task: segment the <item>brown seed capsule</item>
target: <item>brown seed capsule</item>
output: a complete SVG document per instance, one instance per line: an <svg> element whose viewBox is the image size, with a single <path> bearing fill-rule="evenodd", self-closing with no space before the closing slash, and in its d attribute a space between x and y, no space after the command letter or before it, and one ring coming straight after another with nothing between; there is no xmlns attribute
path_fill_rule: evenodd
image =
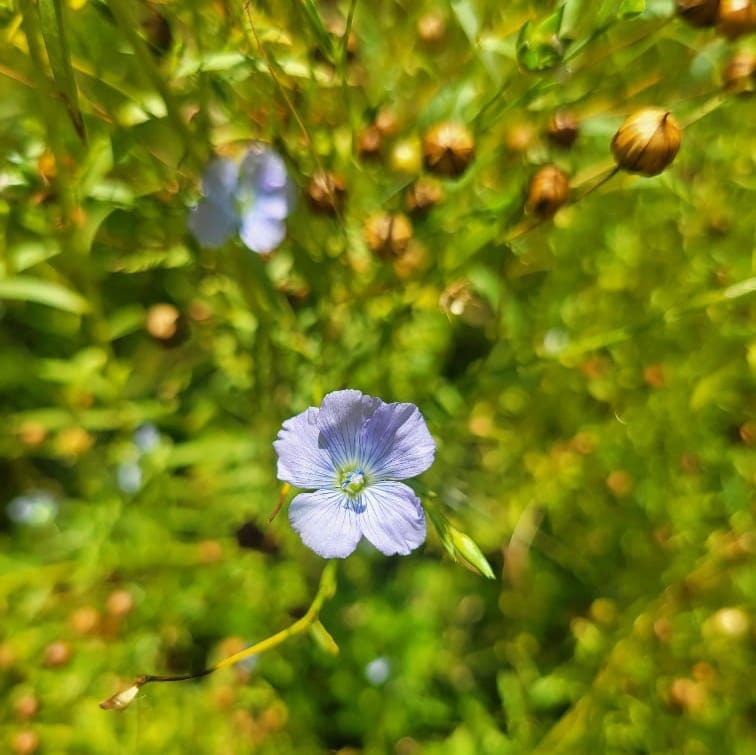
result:
<svg viewBox="0 0 756 755"><path fill-rule="evenodd" d="M417 23L417 33L419 38L427 45L432 45L442 41L446 34L447 26L447 22L445 16L441 13L437 11L432 11L421 16Z"/></svg>
<svg viewBox="0 0 756 755"><path fill-rule="evenodd" d="M54 641L47 646L44 651L44 664L51 667L57 667L65 665L69 662L71 655L71 647L67 642L61 641Z"/></svg>
<svg viewBox="0 0 756 755"><path fill-rule="evenodd" d="M376 215L368 219L365 228L365 237L370 250L382 259L396 259L407 251L413 232L412 226L409 220L404 214L384 214Z"/></svg>
<svg viewBox="0 0 756 755"><path fill-rule="evenodd" d="M31 719L36 715L39 709L39 700L31 693L26 693L15 700L13 707L14 712L17 718L22 719Z"/></svg>
<svg viewBox="0 0 756 755"><path fill-rule="evenodd" d="M610 472L606 479L606 484L611 493L618 497L623 497L629 494L632 490L634 486L634 481L632 476L626 471L622 469L615 469Z"/></svg>
<svg viewBox="0 0 756 755"><path fill-rule="evenodd" d="M100 615L96 608L92 606L83 606L72 612L69 618L69 625L77 634L84 635L94 634L99 628L100 624Z"/></svg>
<svg viewBox="0 0 756 755"><path fill-rule="evenodd" d="M106 601L106 610L109 615L119 618L123 618L131 612L134 606L134 600L132 595L128 590L122 589L112 591Z"/></svg>
<svg viewBox="0 0 756 755"><path fill-rule="evenodd" d="M380 130L375 126L370 126L361 130L357 137L357 145L359 153L364 157L378 157L382 146L382 135Z"/></svg>
<svg viewBox="0 0 756 755"><path fill-rule="evenodd" d="M753 31L756 26L756 5L750 0L721 0L716 21L717 31L728 38L733 39Z"/></svg>
<svg viewBox="0 0 756 755"><path fill-rule="evenodd" d="M731 92L738 94L743 94L752 93L756 87L756 55L746 51L735 54L728 63L723 72L726 89Z"/></svg>
<svg viewBox="0 0 756 755"><path fill-rule="evenodd" d="M389 137L394 136L399 132L400 126L400 121L396 112L389 108L383 108L376 114L375 121L375 126L383 137Z"/></svg>
<svg viewBox="0 0 756 755"><path fill-rule="evenodd" d="M662 172L674 159L680 147L682 132L681 127L669 112L660 108L649 107L637 111L628 117L620 127L612 140L611 149L615 159L620 168L647 176L653 176Z"/></svg>
<svg viewBox="0 0 756 755"><path fill-rule="evenodd" d="M311 208L315 211L326 214L335 214L341 211L346 197L346 187L344 179L340 175L330 172L318 172L312 176L308 188L308 197Z"/></svg>
<svg viewBox="0 0 756 755"><path fill-rule="evenodd" d="M185 315L177 310L173 305L165 303L154 305L148 309L146 320L146 328L149 334L158 341L160 345L166 348L174 348L186 342L190 336L189 320Z"/></svg>
<svg viewBox="0 0 756 755"><path fill-rule="evenodd" d="M434 206L440 202L443 198L443 191L438 181L429 177L421 177L408 188L405 194L405 201L407 209L411 214L418 215L424 215Z"/></svg>
<svg viewBox="0 0 756 755"><path fill-rule="evenodd" d="M467 127L458 123L442 122L431 128L425 135L423 139L423 149L425 165L431 171L442 175L454 177L461 175L468 167L474 156L475 145L473 135Z"/></svg>
<svg viewBox="0 0 756 755"><path fill-rule="evenodd" d="M537 136L536 132L532 125L526 122L516 123L509 128L505 137L505 143L508 150L515 154L521 154L525 152L533 146L536 140Z"/></svg>
<svg viewBox="0 0 756 755"><path fill-rule="evenodd" d="M547 135L550 141L559 146L567 148L571 146L577 138L579 133L579 123L576 117L570 113L566 112L557 112L551 117L547 130Z"/></svg>
<svg viewBox="0 0 756 755"><path fill-rule="evenodd" d="M679 16L688 23L697 27L703 27L714 26L719 8L720 0L676 0L676 11Z"/></svg>
<svg viewBox="0 0 756 755"><path fill-rule="evenodd" d="M567 175L554 165L548 165L541 168L533 177L530 183L526 206L529 211L542 217L552 216L566 201L569 193L569 181Z"/></svg>
<svg viewBox="0 0 756 755"><path fill-rule="evenodd" d="M18 755L31 755L36 752L39 746L39 740L38 736L34 731L29 729L20 731L14 734L11 740L11 750Z"/></svg>

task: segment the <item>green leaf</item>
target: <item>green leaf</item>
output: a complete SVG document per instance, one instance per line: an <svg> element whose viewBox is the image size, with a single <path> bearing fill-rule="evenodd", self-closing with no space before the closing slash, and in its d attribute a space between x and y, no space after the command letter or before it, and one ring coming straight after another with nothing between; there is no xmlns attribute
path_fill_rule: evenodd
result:
<svg viewBox="0 0 756 755"><path fill-rule="evenodd" d="M0 281L0 300L9 300L33 302L45 305L75 314L83 314L89 311L89 304L82 296L56 283L31 277L20 276Z"/></svg>
<svg viewBox="0 0 756 755"><path fill-rule="evenodd" d="M533 72L552 68L560 63L566 49L565 42L559 37L564 9L560 8L555 12L536 25L531 20L525 23L519 33L516 47L518 63L527 70Z"/></svg>
<svg viewBox="0 0 756 755"><path fill-rule="evenodd" d="M78 99L78 92L74 77L69 48L63 21L63 6L61 0L39 0L39 10L42 34L56 86L74 127L82 142L86 143L86 133Z"/></svg>

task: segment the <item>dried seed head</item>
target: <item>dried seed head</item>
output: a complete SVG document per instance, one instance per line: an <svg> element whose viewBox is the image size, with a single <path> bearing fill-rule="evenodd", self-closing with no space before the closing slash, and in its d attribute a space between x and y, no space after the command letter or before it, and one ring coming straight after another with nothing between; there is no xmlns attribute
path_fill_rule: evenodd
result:
<svg viewBox="0 0 756 755"><path fill-rule="evenodd" d="M429 177L421 177L408 188L405 194L405 201L407 209L411 214L418 215L426 214L429 210L443 199L443 191L438 181Z"/></svg>
<svg viewBox="0 0 756 755"><path fill-rule="evenodd" d="M697 27L703 27L714 26L720 4L720 0L676 0L676 11L678 15L688 23Z"/></svg>
<svg viewBox="0 0 756 755"><path fill-rule="evenodd" d="M425 135L423 139L423 151L425 164L430 171L443 175L455 177L461 175L468 167L474 156L475 145L473 135L467 127L458 123L442 122L431 128Z"/></svg>
<svg viewBox="0 0 756 755"><path fill-rule="evenodd" d="M382 134L377 126L368 126L360 131L357 137L357 144L359 153L364 157L378 157L382 146Z"/></svg>
<svg viewBox="0 0 756 755"><path fill-rule="evenodd" d="M407 251L412 237L413 231L410 221L404 214L384 214L376 215L368 219L365 228L365 237L370 250L382 259L396 259L401 256Z"/></svg>
<svg viewBox="0 0 756 755"><path fill-rule="evenodd" d="M562 111L554 114L549 123L547 130L547 134L550 141L555 144L566 148L572 146L579 134L579 123L576 117L570 113Z"/></svg>
<svg viewBox="0 0 756 755"><path fill-rule="evenodd" d="M723 72L723 76L727 90L739 94L743 94L752 93L756 87L756 55L746 51L737 53L733 56L726 66Z"/></svg>
<svg viewBox="0 0 756 755"><path fill-rule="evenodd" d="M447 26L446 17L438 11L432 11L421 16L417 23L417 33L422 42L428 45L432 45L442 41L446 34Z"/></svg>
<svg viewBox="0 0 756 755"><path fill-rule="evenodd" d="M326 214L335 214L341 211L346 197L346 187L344 179L340 175L330 172L319 172L312 176L308 188L309 203L313 210Z"/></svg>
<svg viewBox="0 0 756 755"><path fill-rule="evenodd" d="M535 174L530 183L526 208L531 212L542 217L552 216L566 201L569 193L569 181L567 175L554 165L548 165L543 167Z"/></svg>
<svg viewBox="0 0 756 755"><path fill-rule="evenodd" d="M756 28L756 5L750 0L721 0L716 21L717 31L730 39L734 39L750 32Z"/></svg>
<svg viewBox="0 0 756 755"><path fill-rule="evenodd" d="M44 651L44 662L46 666L53 667L57 667L65 665L69 662L72 653L70 645L66 642L62 641L54 641L47 646Z"/></svg>
<svg viewBox="0 0 756 755"><path fill-rule="evenodd" d="M612 152L619 167L631 172L652 176L659 174L673 161L680 147L682 131L677 122L669 112L663 109L649 107L637 111L627 118L614 136L611 145Z"/></svg>

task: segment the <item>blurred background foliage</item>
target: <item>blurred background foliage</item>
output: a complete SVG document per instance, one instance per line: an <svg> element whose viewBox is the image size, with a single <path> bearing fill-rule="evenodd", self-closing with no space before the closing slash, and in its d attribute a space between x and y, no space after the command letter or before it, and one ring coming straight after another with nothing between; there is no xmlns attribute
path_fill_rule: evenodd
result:
<svg viewBox="0 0 756 755"><path fill-rule="evenodd" d="M754 200L753 38L741 27L697 28L676 17L672 0L487 0L335 2L0 0L0 749L17 753L489 753L754 753L755 463ZM386 559L366 546L339 567L337 592L321 616L342 651L335 658L306 636L200 682L148 686L126 713L105 713L96 704L140 674L194 671L288 625L311 601L323 565L279 517L265 524L279 494L271 443L282 421L341 386L420 406L438 443L437 462L417 485L426 502L478 542L498 577L487 581L451 562L436 531L412 557ZM270 143L284 158L301 197L282 247L265 259L234 241L217 250L201 250L187 232L187 210L198 200L201 170L213 154L240 156L252 140ZM683 127L681 153L658 177L611 176L610 140L624 118L646 104L668 109ZM452 175L427 179L422 138L443 121L470 129ZM570 179L570 196L553 218L525 209L529 180L542 165L556 164ZM558 113L575 121L576 139L550 123ZM411 216L383 224L374 217L385 212Z"/></svg>

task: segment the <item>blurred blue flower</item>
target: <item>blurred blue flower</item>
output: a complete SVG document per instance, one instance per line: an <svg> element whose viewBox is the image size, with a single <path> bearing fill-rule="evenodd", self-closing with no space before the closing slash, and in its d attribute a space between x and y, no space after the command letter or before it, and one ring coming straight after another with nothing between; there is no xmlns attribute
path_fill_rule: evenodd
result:
<svg viewBox="0 0 756 755"><path fill-rule="evenodd" d="M120 463L116 472L118 488L124 493L128 495L133 495L141 489L142 485L142 472L140 467L137 463L130 461Z"/></svg>
<svg viewBox="0 0 756 755"><path fill-rule="evenodd" d="M421 503L411 488L398 481L418 475L430 467L434 459L435 444L417 407L409 403L387 403L354 390L341 390L326 395L319 409L312 407L284 422L274 445L278 458L277 477L298 487L316 491L297 495L289 507L289 519L307 547L326 558L343 558L352 553L363 536L385 555L407 554L425 541L426 523Z"/></svg>
<svg viewBox="0 0 756 755"><path fill-rule="evenodd" d="M160 444L161 438L158 428L153 423L143 423L134 432L133 437L133 441L140 453L148 453L156 448Z"/></svg>
<svg viewBox="0 0 756 755"><path fill-rule="evenodd" d="M7 505L6 509L9 518L16 523L33 526L41 526L52 522L57 515L58 505L54 496L46 491L32 491L24 495L15 497Z"/></svg>
<svg viewBox="0 0 756 755"><path fill-rule="evenodd" d="M240 165L228 159L220 158L213 160L205 170L202 183L203 198L191 212L188 223L190 230L200 244L206 247L218 247L236 233L250 250L259 253L267 253L275 249L284 239L286 232L285 220L294 206L294 191L283 161L279 155L266 146L254 145L246 154Z"/></svg>
<svg viewBox="0 0 756 755"><path fill-rule="evenodd" d="M365 676L369 683L376 686L383 684L389 678L391 671L391 667L389 661L384 657L378 657L367 664L364 670Z"/></svg>

